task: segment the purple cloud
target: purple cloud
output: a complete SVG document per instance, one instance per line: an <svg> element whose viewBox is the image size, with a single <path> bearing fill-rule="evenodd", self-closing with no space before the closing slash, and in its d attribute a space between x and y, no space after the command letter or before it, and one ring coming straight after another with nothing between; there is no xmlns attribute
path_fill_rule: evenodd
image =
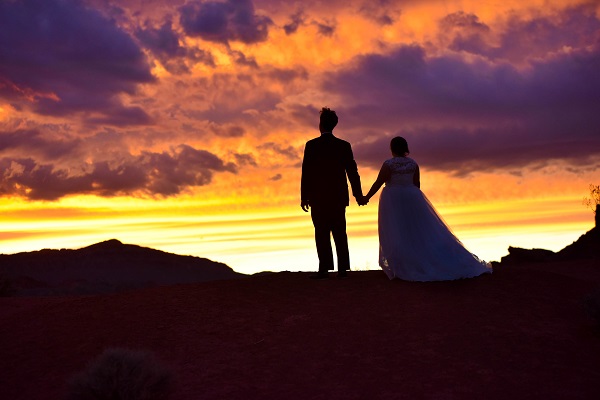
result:
<svg viewBox="0 0 600 400"><path fill-rule="evenodd" d="M300 157L300 151L292 146L285 147L277 143L272 142L268 142L258 146L256 148L265 151L269 153L282 156L292 161L297 161Z"/></svg>
<svg viewBox="0 0 600 400"><path fill-rule="evenodd" d="M576 166L586 162L600 166L600 112L600 74L600 43L590 36L586 45L564 51L559 47L521 67L514 66L507 61L481 58L469 59L459 53L429 56L421 46L402 46L390 54L361 56L348 69L330 74L324 84L329 91L349 100L350 104L339 109L340 127L362 138L366 132L378 132L363 143L356 141L355 154L361 163L379 167L384 158L389 157L389 139L395 135L405 136L421 163L428 168L463 174L475 171L493 171L501 169L537 168L559 159ZM466 21L469 26L485 31L485 26L477 26L477 19L469 17Z"/></svg>
<svg viewBox="0 0 600 400"><path fill-rule="evenodd" d="M283 26L286 35L290 35L296 33L300 26L305 25L306 17L303 11L300 10L290 16L290 22Z"/></svg>
<svg viewBox="0 0 600 400"><path fill-rule="evenodd" d="M248 165L256 167L258 165L253 155L248 153L244 153L240 154L241 153L235 153L234 156L237 162L240 166L244 166Z"/></svg>
<svg viewBox="0 0 600 400"><path fill-rule="evenodd" d="M115 112L122 114L118 124L131 124L148 123L150 119L141 108L124 106L118 98L119 93L134 93L137 85L154 81L150 68L143 53L130 36L109 19L99 12L85 7L82 2L74 0L22 0L0 2L0 95L18 106L26 105L38 113L58 116L94 112L107 116Z"/></svg>
<svg viewBox="0 0 600 400"><path fill-rule="evenodd" d="M39 130L31 129L21 129L13 131L5 132L0 132L0 154L8 154L13 153L16 155L25 153L46 159L58 159L71 156L77 152L82 143L80 139L65 138L55 139L50 139L44 136Z"/></svg>
<svg viewBox="0 0 600 400"><path fill-rule="evenodd" d="M391 6L393 6L392 0L368 0L361 5L359 9L359 13L370 19L383 26L393 24L397 18L400 13L399 11L391 10Z"/></svg>
<svg viewBox="0 0 600 400"><path fill-rule="evenodd" d="M214 67L215 63L213 56L210 52L199 49L188 48L180 45L180 39L179 34L172 28L172 21L166 21L158 28L153 27L148 21L143 28L139 28L134 32L137 38L165 67L169 71L173 73L185 73L189 72L189 68L185 63L185 59L189 59Z"/></svg>
<svg viewBox="0 0 600 400"><path fill-rule="evenodd" d="M228 125L222 126L224 125L211 124L211 131L216 135L222 137L226 137L230 138L235 137L240 137L244 136L246 132L244 128L240 126L236 125Z"/></svg>
<svg viewBox="0 0 600 400"><path fill-rule="evenodd" d="M544 57L549 53L565 48L579 48L587 46L600 30L600 21L596 16L596 4L592 2L564 9L560 14L552 16L540 16L529 19L523 19L518 15L511 15L506 27L497 40L492 38L493 31L486 25L479 21L477 16L460 12L448 15L440 21L441 31L450 42L448 46L450 49L480 55L492 60L501 59L516 63L522 63L540 57Z"/></svg>
<svg viewBox="0 0 600 400"><path fill-rule="evenodd" d="M244 43L255 43L267 40L269 26L273 24L272 20L266 16L256 15L252 0L226 0L221 2L213 1L192 1L179 8L180 22L187 35L201 38L208 41L227 43L231 41L240 41Z"/></svg>
<svg viewBox="0 0 600 400"><path fill-rule="evenodd" d="M255 58L246 56L243 52L235 50L230 50L229 53L234 61L237 65L249 67L254 69L258 69L259 68L258 63L257 63Z"/></svg>
<svg viewBox="0 0 600 400"><path fill-rule="evenodd" d="M191 186L202 186L210 183L215 172L228 172L237 173L237 166L231 163L227 163L208 151L195 149L187 145L181 145L170 152L157 153L145 151L136 156L128 155L112 161L99 161L89 164L81 165L77 168L61 168L52 163L39 163L31 158L0 158L0 196L18 195L31 200L55 200L65 196L76 194L91 194L108 197L112 196L141 194L153 196L169 196L176 195Z"/></svg>
<svg viewBox="0 0 600 400"><path fill-rule="evenodd" d="M335 21L328 21L320 22L315 20L311 23L316 26L320 35L330 37L335 33L336 27Z"/></svg>
<svg viewBox="0 0 600 400"><path fill-rule="evenodd" d="M283 28L286 35L290 35L296 33L301 26L311 25L316 26L319 34L323 36L331 37L335 33L336 27L336 21L319 21L312 18L309 22L306 15L303 10L299 10L290 16L290 22L284 25Z"/></svg>

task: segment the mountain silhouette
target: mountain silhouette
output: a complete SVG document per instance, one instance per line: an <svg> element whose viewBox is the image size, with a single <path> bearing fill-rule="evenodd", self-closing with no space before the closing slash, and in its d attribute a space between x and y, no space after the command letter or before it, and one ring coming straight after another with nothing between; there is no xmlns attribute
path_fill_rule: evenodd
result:
<svg viewBox="0 0 600 400"><path fill-rule="evenodd" d="M14 295L54 295L77 294L94 294L116 292L128 289L156 286L239 278L245 276L234 271L227 265L204 258L178 255L130 244L123 244L115 238L76 250L63 249L59 250L46 249L9 255L0 254L0 272L11 284Z"/></svg>
<svg viewBox="0 0 600 400"><path fill-rule="evenodd" d="M600 260L600 229L596 226L589 231L582 235L578 240L567 246L558 252L544 249L525 249L512 246L508 248L509 255L502 257L500 265L528 263L534 262L535 263L557 261L595 260Z"/></svg>

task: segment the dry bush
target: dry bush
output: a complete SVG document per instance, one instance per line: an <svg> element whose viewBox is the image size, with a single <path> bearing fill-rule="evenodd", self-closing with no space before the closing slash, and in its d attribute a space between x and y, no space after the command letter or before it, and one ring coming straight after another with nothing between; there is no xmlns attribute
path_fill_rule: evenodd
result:
<svg viewBox="0 0 600 400"><path fill-rule="evenodd" d="M585 206L590 208L595 214L598 210L598 206L600 206L600 185L596 185L590 184L589 187L590 193L590 197L584 197L583 202Z"/></svg>
<svg viewBox="0 0 600 400"><path fill-rule="evenodd" d="M84 371L74 376L69 383L68 400L167 400L170 396L172 389L172 374L166 368L159 364L151 353L119 348L112 348L106 350L98 357L91 362Z"/></svg>

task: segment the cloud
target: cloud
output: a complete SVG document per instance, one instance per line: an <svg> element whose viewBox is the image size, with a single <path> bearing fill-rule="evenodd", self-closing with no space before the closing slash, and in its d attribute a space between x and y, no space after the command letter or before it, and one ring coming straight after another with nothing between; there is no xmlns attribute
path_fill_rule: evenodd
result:
<svg viewBox="0 0 600 400"><path fill-rule="evenodd" d="M305 25L306 17L303 11L300 10L290 16L290 22L284 25L283 28L286 35L290 35L296 33L300 26Z"/></svg>
<svg viewBox="0 0 600 400"><path fill-rule="evenodd" d="M153 51L156 54L165 58L168 57L181 57L185 55L186 51L185 47L181 46L179 42L179 36L173 29L171 21L166 21L158 28L154 28L147 22L145 28L138 28L135 32L136 37L149 49Z"/></svg>
<svg viewBox="0 0 600 400"><path fill-rule="evenodd" d="M391 25L395 22L400 14L401 12L391 9L392 4L392 0L370 0L363 3L359 8L359 13L371 20L382 26Z"/></svg>
<svg viewBox="0 0 600 400"><path fill-rule="evenodd" d="M214 67L215 63L214 58L210 52L196 48L189 48L181 45L179 34L173 28L172 21L166 20L160 27L156 28L147 21L144 27L136 28L135 35L140 41L161 63L169 72L176 73L187 73L191 71L185 61L190 60Z"/></svg>
<svg viewBox="0 0 600 400"><path fill-rule="evenodd" d="M566 51L557 50L529 62L527 67L518 68L505 61L465 57L461 54L428 55L425 49L417 45L403 46L388 54L374 54L358 57L353 65L345 70L331 73L324 82L328 91L350 101L338 111L345 130L353 130L357 138L378 128L379 132L355 146L355 156L364 164L379 167L384 158L389 156L389 139L395 135L404 135L418 152L420 163L429 168L460 174L477 171L490 172L503 169L524 167L538 168L560 158L574 165L584 162L598 163L600 159L600 116L598 112L600 87L600 43L591 38L589 45Z"/></svg>
<svg viewBox="0 0 600 400"><path fill-rule="evenodd" d="M244 153L240 154L241 153L235 153L234 156L239 166L244 166L248 165L256 167L257 165L256 161L253 155L248 153Z"/></svg>
<svg viewBox="0 0 600 400"><path fill-rule="evenodd" d="M597 35L600 28L600 21L596 15L596 5L591 2L567 8L558 13L544 16L539 15L532 18L524 19L518 14L512 14L501 31L497 32L479 20L476 15L459 12L448 15L440 21L440 30L443 36L442 41L446 41L449 48L455 51L462 51L483 56L492 60L502 59L515 63L524 63L535 58L544 57L549 53L571 48L577 49L587 46Z"/></svg>
<svg viewBox="0 0 600 400"><path fill-rule="evenodd" d="M108 197L122 195L174 196L190 187L207 185L211 182L215 172L228 172L237 173L237 166L231 163L227 163L208 151L195 149L187 145L181 145L168 152L152 152L144 151L138 155L130 155L110 161L101 161L80 165L76 168L60 168L51 163L39 163L29 157L0 159L0 196L19 196L32 200L55 200L65 196L77 194L91 194Z"/></svg>
<svg viewBox="0 0 600 400"><path fill-rule="evenodd" d="M217 72L209 77L196 79L190 86L193 90L194 99L202 98L203 102L196 101L195 107L181 106L179 111L187 118L212 122L222 125L227 124L257 123L260 118L264 113L274 110L293 89L297 82L303 83L308 77L308 73L303 68L289 69L265 67L258 69L252 68L249 72L231 73L223 73Z"/></svg>
<svg viewBox="0 0 600 400"><path fill-rule="evenodd" d="M236 137L242 137L246 133L244 128L240 126L236 125L219 125L214 123L209 125L213 133L218 136L231 138Z"/></svg>
<svg viewBox="0 0 600 400"><path fill-rule="evenodd" d="M299 150L291 146L284 147L283 145L276 143L272 142L268 142L257 146L257 149L261 150L265 152L269 158L274 158L284 156L282 157L290 161L296 161L300 159Z"/></svg>
<svg viewBox="0 0 600 400"><path fill-rule="evenodd" d="M236 65L249 67L255 69L259 67L254 57L250 57L243 53L244 52L234 50L230 50L229 53Z"/></svg>
<svg viewBox="0 0 600 400"><path fill-rule="evenodd" d="M448 34L448 29L460 29L461 31L486 33L490 31L490 28L485 24L480 21L477 15L460 11L445 16L440 22L440 27L445 34Z"/></svg>
<svg viewBox="0 0 600 400"><path fill-rule="evenodd" d="M309 19L303 10L299 10L290 16L290 22L284 25L283 28L286 35L291 35L296 33L301 26L311 25L316 27L319 34L323 36L331 37L335 33L336 27L336 20L323 20Z"/></svg>
<svg viewBox="0 0 600 400"><path fill-rule="evenodd" d="M330 37L335 33L336 26L336 22L334 21L325 21L319 22L321 21L312 21L312 24L317 27L317 31L318 31L320 35Z"/></svg>
<svg viewBox="0 0 600 400"><path fill-rule="evenodd" d="M359 143L353 146L355 157L361 166L367 166L378 169L384 160L391 157L389 146L391 138L396 135L406 137L412 155L423 167L448 173L455 176L464 176L476 172L493 173L499 171L506 171L526 169L535 170L555 164L557 160L562 160L573 166L580 166L597 164L595 168L600 168L600 155L598 151L600 139L553 135L549 137L532 136L528 129L520 127L486 127L474 130L451 128L427 129L412 129L400 130L390 135L381 135L371 142Z"/></svg>
<svg viewBox="0 0 600 400"><path fill-rule="evenodd" d="M239 41L247 44L261 42L267 40L269 27L274 22L268 17L255 14L254 6L252 0L227 0L223 1L191 1L179 8L180 22L187 35L201 38L208 41L223 43L227 44L231 41Z"/></svg>
<svg viewBox="0 0 600 400"><path fill-rule="evenodd" d="M58 116L64 116L76 113L96 113L107 117L116 112L121 114L117 124L133 124L148 123L150 118L141 108L125 106L119 98L120 94L133 94L138 84L154 82L154 78L143 52L129 35L101 13L86 7L81 2L74 0L23 0L0 2L0 96L20 106L30 107L37 113Z"/></svg>
<svg viewBox="0 0 600 400"><path fill-rule="evenodd" d="M53 160L71 156L77 152L82 142L80 139L74 138L48 139L38 129L18 129L18 130L6 132L0 132L0 154L6 155L10 153L35 155L44 159L49 159Z"/></svg>

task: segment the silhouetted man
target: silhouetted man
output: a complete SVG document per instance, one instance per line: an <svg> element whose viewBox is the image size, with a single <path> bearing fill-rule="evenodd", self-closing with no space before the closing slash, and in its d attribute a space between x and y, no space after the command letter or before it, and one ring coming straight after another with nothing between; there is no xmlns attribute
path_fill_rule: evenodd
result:
<svg viewBox="0 0 600 400"><path fill-rule="evenodd" d="M311 215L315 231L315 239L319 262L319 269L317 274L310 277L314 279L328 279L328 270L334 270L334 265L330 233L335 241L338 265L338 278L348 277L346 271L350 269L348 244L346 230L345 209L349 204L347 176L352 188L352 192L360 206L366 204L363 198L360 179L351 147L349 143L334 136L332 132L338 122L336 112L324 107L320 113L320 121L319 128L322 136L311 140L306 143L302 167L301 190L301 207L306 212L311 208Z"/></svg>

